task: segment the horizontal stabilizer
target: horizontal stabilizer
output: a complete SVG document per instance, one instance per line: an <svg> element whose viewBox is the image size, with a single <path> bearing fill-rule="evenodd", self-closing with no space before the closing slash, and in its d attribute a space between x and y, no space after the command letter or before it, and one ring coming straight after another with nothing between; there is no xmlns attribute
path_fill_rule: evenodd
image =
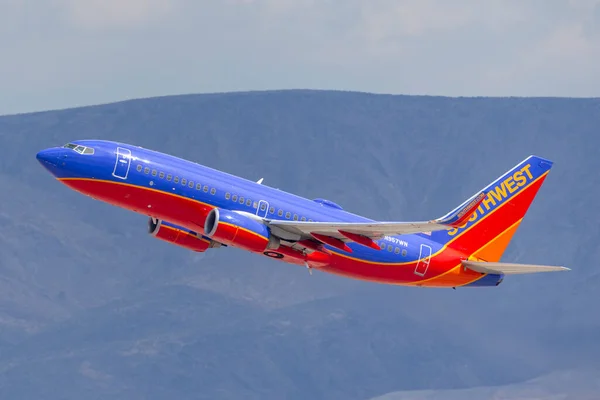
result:
<svg viewBox="0 0 600 400"><path fill-rule="evenodd" d="M463 266L477 272L491 274L503 274L507 275L518 274L525 274L543 272L567 271L571 269L560 266L550 266L526 264L507 263L497 262L462 261Z"/></svg>

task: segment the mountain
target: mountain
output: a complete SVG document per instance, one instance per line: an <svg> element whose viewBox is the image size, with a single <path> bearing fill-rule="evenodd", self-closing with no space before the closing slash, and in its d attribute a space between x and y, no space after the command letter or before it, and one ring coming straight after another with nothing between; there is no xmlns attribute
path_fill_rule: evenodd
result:
<svg viewBox="0 0 600 400"><path fill-rule="evenodd" d="M600 295L598 187L596 154L600 141L600 99L522 98L447 98L316 91L276 91L161 97L80 108L0 117L0 300L0 398L93 399L211 398L362 399L426 390L441 396L459 390L471 399L489 395L472 388L504 387L520 399L518 390L536 385L547 389L552 376L568 373L583 380L600 371L600 315L594 311ZM497 288L448 290L387 286L316 273L230 248L213 249L199 256L156 240L146 233L146 218L81 196L55 181L34 159L39 149L87 138L117 140L169 153L244 177L306 197L332 199L348 210L376 219L413 220L435 217L444 213L532 153L555 161L554 167L505 254L504 261L562 265L572 268L571 272L509 277ZM559 380L549 391L578 395L571 381Z"/></svg>

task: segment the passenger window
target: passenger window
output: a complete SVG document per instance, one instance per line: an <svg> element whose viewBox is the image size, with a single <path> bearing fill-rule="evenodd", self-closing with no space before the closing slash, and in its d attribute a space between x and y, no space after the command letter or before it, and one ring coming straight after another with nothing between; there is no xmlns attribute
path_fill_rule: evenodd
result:
<svg viewBox="0 0 600 400"><path fill-rule="evenodd" d="M287 220L288 219L291 217L291 213L290 212L286 212L285 216Z"/></svg>
<svg viewBox="0 0 600 400"><path fill-rule="evenodd" d="M261 203L261 206L260 208L263 212L266 208L266 204L265 203Z"/></svg>
<svg viewBox="0 0 600 400"><path fill-rule="evenodd" d="M231 196L230 193L226 193L225 195L225 199L228 200L232 197Z"/></svg>
<svg viewBox="0 0 600 400"><path fill-rule="evenodd" d="M175 176L174 181L175 183L179 183L179 177L177 176Z"/></svg>
<svg viewBox="0 0 600 400"><path fill-rule="evenodd" d="M216 190L215 188L211 188L210 193L212 194L210 195L214 195L216 194Z"/></svg>
<svg viewBox="0 0 600 400"><path fill-rule="evenodd" d="M157 174L157 170L153 169L152 172L152 176L156 176Z"/></svg>
<svg viewBox="0 0 600 400"><path fill-rule="evenodd" d="M386 246L384 242L383 241L380 243L380 247L382 250L385 249Z"/></svg>
<svg viewBox="0 0 600 400"><path fill-rule="evenodd" d="M240 196L239 201L240 204L243 204L244 202L244 197Z"/></svg>
<svg viewBox="0 0 600 400"><path fill-rule="evenodd" d="M170 175L169 173L167 176L167 181L171 181L172 177L171 173Z"/></svg>
<svg viewBox="0 0 600 400"><path fill-rule="evenodd" d="M306 221L306 217L302 216L301 219L301 221Z"/></svg>
<svg viewBox="0 0 600 400"><path fill-rule="evenodd" d="M311 219L307 220L310 222L315 222Z"/></svg>
<svg viewBox="0 0 600 400"><path fill-rule="evenodd" d="M194 183L193 181L189 181L188 186L188 187L193 189L194 187Z"/></svg>
<svg viewBox="0 0 600 400"><path fill-rule="evenodd" d="M390 243L387 247L387 249L390 253L392 251L393 247Z"/></svg>
<svg viewBox="0 0 600 400"><path fill-rule="evenodd" d="M402 256L406 256L407 255L407 251L408 250L404 249L402 251Z"/></svg>
<svg viewBox="0 0 600 400"><path fill-rule="evenodd" d="M400 250L397 246L394 251L395 254L399 254L400 252Z"/></svg>
<svg viewBox="0 0 600 400"><path fill-rule="evenodd" d="M295 213L293 218L296 222L298 219L298 215L296 214Z"/></svg>
<svg viewBox="0 0 600 400"><path fill-rule="evenodd" d="M203 190L206 194L207 193L209 188L207 185L204 185Z"/></svg>
<svg viewBox="0 0 600 400"><path fill-rule="evenodd" d="M159 174L159 178L162 179L163 179L165 175L164 172L161 171Z"/></svg>
<svg viewBox="0 0 600 400"><path fill-rule="evenodd" d="M138 172L141 172L143 168L142 165L137 165L137 168L136 168Z"/></svg>
<svg viewBox="0 0 600 400"><path fill-rule="evenodd" d="M278 216L282 216L283 214L283 210L279 209L281 210L278 210Z"/></svg>
<svg viewBox="0 0 600 400"><path fill-rule="evenodd" d="M145 167L144 169L144 173L147 174L149 174L150 170L150 169L149 167Z"/></svg>
<svg viewBox="0 0 600 400"><path fill-rule="evenodd" d="M187 182L187 179L186 178L182 178L181 180L181 184L185 186Z"/></svg>
<svg viewBox="0 0 600 400"><path fill-rule="evenodd" d="M196 190L200 190L202 189L202 185L199 183L197 183L196 186Z"/></svg>
<svg viewBox="0 0 600 400"><path fill-rule="evenodd" d="M255 210L258 206L258 202L254 201L253 203L253 207Z"/></svg>
<svg viewBox="0 0 600 400"><path fill-rule="evenodd" d="M251 199L247 199L246 202L246 206L250 206L252 203Z"/></svg>
<svg viewBox="0 0 600 400"><path fill-rule="evenodd" d="M238 202L237 201L238 196L234 194L232 197L232 201L234 202Z"/></svg>
<svg viewBox="0 0 600 400"><path fill-rule="evenodd" d="M275 210L274 207L270 207L269 212L270 214L274 214Z"/></svg>

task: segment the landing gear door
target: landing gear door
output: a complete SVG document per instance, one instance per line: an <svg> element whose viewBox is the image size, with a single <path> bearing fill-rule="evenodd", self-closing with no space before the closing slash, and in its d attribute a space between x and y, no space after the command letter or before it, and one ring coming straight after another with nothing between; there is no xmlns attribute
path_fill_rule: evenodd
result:
<svg viewBox="0 0 600 400"><path fill-rule="evenodd" d="M127 178L130 167L131 159L131 151L125 148L117 147L116 154L116 159L114 169L112 175L117 178L125 180Z"/></svg>

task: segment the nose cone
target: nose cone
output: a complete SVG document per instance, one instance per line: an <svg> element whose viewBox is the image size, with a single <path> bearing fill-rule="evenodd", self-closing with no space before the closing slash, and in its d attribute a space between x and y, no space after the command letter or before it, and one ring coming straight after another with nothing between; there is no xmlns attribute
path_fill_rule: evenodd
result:
<svg viewBox="0 0 600 400"><path fill-rule="evenodd" d="M64 150L65 149L59 148L50 148L41 151L37 153L36 157L39 162L43 166L47 169L55 176Z"/></svg>

